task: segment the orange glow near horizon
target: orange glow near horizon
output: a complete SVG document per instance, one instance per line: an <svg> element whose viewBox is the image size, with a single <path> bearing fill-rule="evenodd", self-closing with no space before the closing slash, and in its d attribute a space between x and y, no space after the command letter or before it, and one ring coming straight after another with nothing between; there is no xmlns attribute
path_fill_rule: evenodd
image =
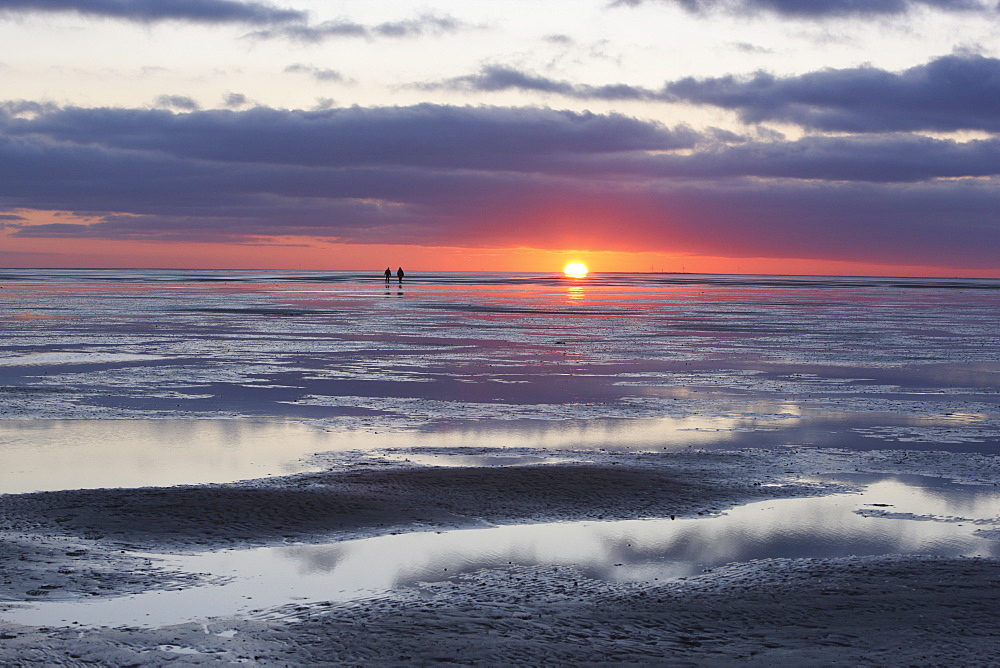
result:
<svg viewBox="0 0 1000 668"><path fill-rule="evenodd" d="M589 272L587 266L579 262L573 262L566 265L563 271L567 277L576 278L585 278Z"/></svg>
<svg viewBox="0 0 1000 668"><path fill-rule="evenodd" d="M134 268L307 270L382 271L386 265L402 266L411 271L550 272L555 267L582 260L591 272L824 275L904 276L998 278L998 271L789 258L736 258L648 252L559 250L526 248L473 248L346 244L288 239L252 244L22 238L0 235L0 266L11 268Z"/></svg>
<svg viewBox="0 0 1000 668"><path fill-rule="evenodd" d="M474 248L418 246L391 244L346 244L304 237L264 238L242 242L198 242L111 240L84 238L44 238L16 237L0 229L0 268L133 268L222 269L380 271L387 265L404 267L409 271L552 272L552 267L564 267L572 262L582 263L593 272L638 272L736 274L839 275L903 276L999 278L998 270L886 264L795 258L743 258L646 251L597 251L580 249L545 249L521 247L499 248Z"/></svg>

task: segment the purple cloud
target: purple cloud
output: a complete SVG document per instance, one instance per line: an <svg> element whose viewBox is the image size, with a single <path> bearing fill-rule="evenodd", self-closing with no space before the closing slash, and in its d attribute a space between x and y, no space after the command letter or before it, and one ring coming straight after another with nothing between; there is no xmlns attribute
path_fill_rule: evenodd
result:
<svg viewBox="0 0 1000 668"><path fill-rule="evenodd" d="M672 99L660 91L624 84L616 84L597 86L567 82L527 73L512 67L497 65L487 65L475 74L451 78L444 81L413 84L413 87L425 90L451 90L469 92L497 92L511 90L519 90L552 94L579 99L663 101Z"/></svg>
<svg viewBox="0 0 1000 668"><path fill-rule="evenodd" d="M230 109L235 109L247 106L251 103L249 99L245 94L232 92L225 95L223 99L223 106Z"/></svg>
<svg viewBox="0 0 1000 668"><path fill-rule="evenodd" d="M1000 176L1000 138L960 142L908 135L849 137L807 137L793 141L745 142L707 147L688 155L630 156L619 159L620 167L624 172L626 161L634 161L633 169L637 172L671 178L704 178L741 177L884 183L919 182L945 178L986 177ZM605 160L602 169L609 170L611 161Z"/></svg>
<svg viewBox="0 0 1000 668"><path fill-rule="evenodd" d="M199 109L200 105L192 98L188 96L178 95L161 95L156 98L155 103L157 107L169 109L175 109L183 111L194 111Z"/></svg>
<svg viewBox="0 0 1000 668"><path fill-rule="evenodd" d="M119 19L138 22L151 22L173 20L201 23L236 23L258 25L269 25L305 21L308 15L301 11L277 8L259 3L234 0L10 0L4 0L0 6L0 13L73 13L88 16Z"/></svg>
<svg viewBox="0 0 1000 668"><path fill-rule="evenodd" d="M413 107L341 108L309 112L256 108L241 112L216 110L181 114L160 110L97 108L64 108L27 119L0 115L0 130L12 136L42 136L75 144L94 144L109 148L154 151L161 154L204 160L318 166L416 165L476 169L535 169L568 156L615 153L625 151L693 148L701 136L684 126L673 129L623 116L537 109L456 107L421 104Z"/></svg>
<svg viewBox="0 0 1000 668"><path fill-rule="evenodd" d="M308 75L319 81L334 82L344 82L345 78L341 72L332 69L320 68L299 64L294 64L286 67L283 72L290 73L299 73Z"/></svg>
<svg viewBox="0 0 1000 668"><path fill-rule="evenodd" d="M669 103L685 102L736 110L744 122L752 124L775 120L823 131L866 133L879 132L979 130L1000 131L1000 59L974 55L950 55L897 73L872 67L824 70L786 78L762 72L746 77L729 76L701 79L690 77L671 82L658 89L623 84L593 85L574 83L531 74L509 67L494 65L484 67L477 73L437 82L414 84L417 88L481 92L516 90L546 93L570 98Z"/></svg>
<svg viewBox="0 0 1000 668"><path fill-rule="evenodd" d="M21 216L13 214L0 214L0 230L15 228L19 228L21 223L27 222L27 219Z"/></svg>
<svg viewBox="0 0 1000 668"><path fill-rule="evenodd" d="M361 38L365 39L386 38L400 39L453 33L470 27L464 23L452 18L425 14L414 19L386 22L369 26L345 19L332 20L313 25L304 23L279 26L254 32L247 37L265 40L272 39L282 39L315 44L331 39L344 38Z"/></svg>
<svg viewBox="0 0 1000 668"><path fill-rule="evenodd" d="M761 72L745 79L731 76L705 79L687 78L666 84L664 90L672 99L736 110L745 122L782 121L826 131L871 132L927 130L946 131L976 129L994 132L1000 130L1000 60L976 55L951 55L896 73L872 67L824 70L791 77L779 77Z"/></svg>
<svg viewBox="0 0 1000 668"><path fill-rule="evenodd" d="M874 17L904 14L918 7L927 7L946 12L959 12L993 10L996 6L982 0L656 0L663 3L677 5L691 13L702 14L717 11L743 15L765 13L794 18L819 19L831 17ZM651 0L616 0L613 5L635 6L645 4Z"/></svg>

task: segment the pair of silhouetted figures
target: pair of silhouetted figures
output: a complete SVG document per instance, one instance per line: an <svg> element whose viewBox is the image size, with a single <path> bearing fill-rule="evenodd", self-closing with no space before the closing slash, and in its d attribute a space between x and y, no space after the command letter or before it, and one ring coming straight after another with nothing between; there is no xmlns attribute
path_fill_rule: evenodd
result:
<svg viewBox="0 0 1000 668"><path fill-rule="evenodd" d="M403 270L401 267L397 269L396 275L398 280L399 285L401 285L405 275ZM384 271L385 281L388 286L390 282L392 274L391 270L388 266Z"/></svg>

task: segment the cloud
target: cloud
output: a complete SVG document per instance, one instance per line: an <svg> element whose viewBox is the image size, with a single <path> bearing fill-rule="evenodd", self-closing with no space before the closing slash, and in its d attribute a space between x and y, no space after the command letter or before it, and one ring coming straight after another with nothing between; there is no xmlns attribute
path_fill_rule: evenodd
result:
<svg viewBox="0 0 1000 668"><path fill-rule="evenodd" d="M733 178L780 179L833 182L912 183L955 178L1000 177L1000 138L962 142L907 135L873 137L807 137L793 141L750 141L743 137L734 145L715 143L689 153L662 154L636 153L584 160L576 164L581 173L591 168L594 174L634 175L649 178L688 180Z"/></svg>
<svg viewBox="0 0 1000 668"><path fill-rule="evenodd" d="M417 37L430 34L454 33L466 24L449 17L441 17L430 15L423 15L416 19L412 19L392 22L385 22L374 27L373 32L379 36L400 38L407 37Z"/></svg>
<svg viewBox="0 0 1000 668"><path fill-rule="evenodd" d="M457 32L470 26L453 18L425 14L413 19L387 22L369 26L345 19L338 19L315 24L292 24L256 31L247 35L248 38L263 40L282 39L311 44L319 43L330 39L345 38L360 38L370 40L381 38L399 39L438 35Z"/></svg>
<svg viewBox="0 0 1000 668"><path fill-rule="evenodd" d="M0 230L11 229L18 229L22 226L19 224L27 222L27 219L22 216L14 214L0 214Z"/></svg>
<svg viewBox="0 0 1000 668"><path fill-rule="evenodd" d="M239 93L232 92L225 95L223 99L223 106L229 109L238 109L249 105L252 103L246 95Z"/></svg>
<svg viewBox="0 0 1000 668"><path fill-rule="evenodd" d="M314 25L302 24L294 24L278 28L256 31L247 35L247 37L261 40L272 39L286 39L306 43L318 43L328 39L348 37L355 38L371 38L371 29L361 24L344 19L338 19Z"/></svg>
<svg viewBox="0 0 1000 668"><path fill-rule="evenodd" d="M624 84L616 84L597 86L578 84L530 74L514 68L500 65L486 65L478 73L448 79L442 82L414 83L413 87L425 90L435 90L442 89L469 92L496 92L514 90L548 93L578 99L662 101L669 98L660 91Z"/></svg>
<svg viewBox="0 0 1000 668"><path fill-rule="evenodd" d="M137 150L200 160L348 167L376 165L419 166L443 165L471 169L533 169L566 157L639 150L667 151L694 147L700 135L685 127L671 128L618 115L602 115L542 109L453 107L434 105L419 105L410 107L344 108L315 111L294 111L260 108L243 111L215 110L181 114L160 110L67 107L28 119L0 115L0 129L10 135L41 136L75 145L93 144L109 149Z"/></svg>
<svg viewBox="0 0 1000 668"><path fill-rule="evenodd" d="M59 109L58 105L48 102L41 103L29 100L10 100L8 101L0 101L0 118L5 116L12 117L32 117L44 113L54 112Z"/></svg>
<svg viewBox="0 0 1000 668"><path fill-rule="evenodd" d="M326 69L300 64L294 64L288 66L283 70L287 73L301 73L306 74L320 81L335 82L344 82L345 78L340 72L332 69Z"/></svg>
<svg viewBox="0 0 1000 668"><path fill-rule="evenodd" d="M746 77L733 76L699 79L690 77L670 82L658 89L626 84L593 85L574 83L531 74L501 65L486 65L477 73L436 82L412 84L417 88L428 90L442 89L469 92L529 91L585 100L643 101L655 103L691 103L735 110L748 125L776 120L822 131L863 133L886 132L977 130L1000 132L1000 59L971 54L942 56L927 63L898 72L869 67L822 70L788 78L762 72Z"/></svg>
<svg viewBox="0 0 1000 668"><path fill-rule="evenodd" d="M963 142L910 135L835 137L807 137L792 141L769 135L756 140L726 131L697 132L682 125L673 128L624 116L524 108L491 108L420 105L411 107L337 108L312 111L292 111L258 107L242 111L212 110L178 114L167 110L56 108L30 118L0 113L0 129L9 140L36 138L64 148L96 146L106 150L165 156L178 160L234 166L244 164L336 169L415 168L540 173L562 178L715 179L739 177L894 183L1000 175L1000 138Z"/></svg>
<svg viewBox="0 0 1000 668"><path fill-rule="evenodd" d="M307 20L307 13L298 10L282 9L259 3L234 0L4 0L0 7L0 13L74 13L86 16L112 18L144 23L171 20L213 24L222 23L233 23L257 25L275 25L290 22L301 22Z"/></svg>
<svg viewBox="0 0 1000 668"><path fill-rule="evenodd" d="M168 109L176 109L184 111L194 111L200 108L200 105L192 98L188 96L178 95L159 95L155 101L155 106Z"/></svg>
<svg viewBox="0 0 1000 668"><path fill-rule="evenodd" d="M720 137L621 116L539 109L421 105L412 107L335 109L313 112L256 108L238 112L216 110L185 113L143 109L50 109L29 117L0 112L0 211L57 210L87 213L97 222L22 225L12 233L22 237L79 237L104 239L247 240L271 236L316 236L348 242L467 246L586 247L613 250L657 250L739 256L815 258L994 268L1000 240L1000 146L993 140L963 143L906 136L814 137L794 141L737 139L737 144L720 143Z"/></svg>
<svg viewBox="0 0 1000 668"><path fill-rule="evenodd" d="M542 40L547 43L560 46L571 46L575 44L575 40L568 35L560 33L555 33L544 36Z"/></svg>
<svg viewBox="0 0 1000 668"><path fill-rule="evenodd" d="M691 13L702 14L721 12L740 15L771 14L792 18L821 19L832 17L869 17L892 16L908 13L918 8L925 7L947 12L985 11L994 9L995 5L983 0L656 0L662 3L676 5ZM651 0L616 0L612 5L623 6L634 6L646 4Z"/></svg>
<svg viewBox="0 0 1000 668"><path fill-rule="evenodd" d="M677 100L737 110L744 122L783 121L825 131L870 132L929 130L944 131L971 129L994 132L1000 130L1000 60L976 55L949 55L897 73L871 67L825 70L784 78L760 72L747 79L730 76L706 79L687 78L667 84L663 91Z"/></svg>
<svg viewBox="0 0 1000 668"><path fill-rule="evenodd" d="M774 53L774 49L747 42L734 42L730 44L739 51L751 54L769 54Z"/></svg>

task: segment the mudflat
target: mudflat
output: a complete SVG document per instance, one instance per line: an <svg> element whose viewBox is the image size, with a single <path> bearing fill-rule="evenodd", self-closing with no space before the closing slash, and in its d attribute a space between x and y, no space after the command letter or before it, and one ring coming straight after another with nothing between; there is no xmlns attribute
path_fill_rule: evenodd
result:
<svg viewBox="0 0 1000 668"><path fill-rule="evenodd" d="M348 601L308 600L226 617L209 617L163 626L134 623L112 627L55 619L44 625L4 622L0 661L7 663L59 663L148 664L249 661L267 665L306 663L511 663L648 662L692 665L801 663L896 665L953 663L989 665L1000 648L995 630L1000 564L996 558L871 555L800 559L774 558L732 563L679 579L616 581L589 576L585 566L514 563L441 575ZM63 601L107 600L141 592L217 587L219 577L164 567L154 555L270 545L334 544L357 537L554 521L598 522L655 517L695 518L704 523L742 503L780 498L809 498L846 490L844 484L814 479L812 468L857 475L859 469L899 475L943 472L941 453L803 451L782 453L761 452L571 455L557 464L487 467L421 466L369 454L346 456L331 470L229 484L159 488L76 490L0 496L4 550L3 619L17 619L19 605L39 608ZM995 458L964 456L954 459L945 473L972 486L997 479ZM1000 523L971 520L977 532L1000 535ZM926 517L924 522L957 522L962 518Z"/></svg>
<svg viewBox="0 0 1000 668"><path fill-rule="evenodd" d="M550 276L461 274L415 277L400 291L353 273L9 270L4 275L0 397L0 663L12 665L335 664L996 665L1000 542L1000 340L996 336L998 280L590 274L583 283Z"/></svg>

